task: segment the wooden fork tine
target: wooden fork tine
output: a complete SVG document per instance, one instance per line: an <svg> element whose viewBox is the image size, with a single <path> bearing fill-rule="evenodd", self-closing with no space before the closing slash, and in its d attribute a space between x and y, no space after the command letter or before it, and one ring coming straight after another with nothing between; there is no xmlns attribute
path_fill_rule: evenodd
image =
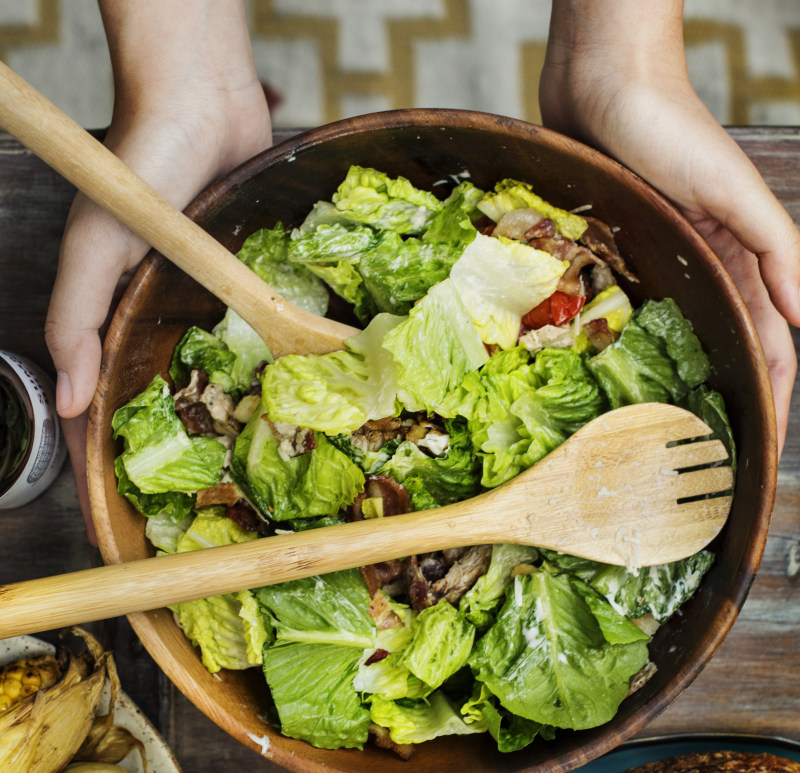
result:
<svg viewBox="0 0 800 773"><path fill-rule="evenodd" d="M724 461L729 458L728 451L719 439L692 442L670 447L668 451L669 457L674 461L670 462L671 469L682 469Z"/></svg>
<svg viewBox="0 0 800 773"><path fill-rule="evenodd" d="M678 499L727 492L733 488L734 482L733 472L731 466L720 466L679 473L676 482L676 491Z"/></svg>

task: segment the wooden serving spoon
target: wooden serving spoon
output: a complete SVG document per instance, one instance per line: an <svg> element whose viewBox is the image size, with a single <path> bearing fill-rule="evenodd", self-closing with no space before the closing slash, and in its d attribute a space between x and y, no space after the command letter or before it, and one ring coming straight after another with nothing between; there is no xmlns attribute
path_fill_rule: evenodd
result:
<svg viewBox="0 0 800 773"><path fill-rule="evenodd" d="M0 125L91 199L118 219L245 319L269 345L275 356L290 353L324 353L343 348L343 341L360 331L351 327L306 311L288 302L203 229L171 205L104 146L0 61Z"/></svg>
<svg viewBox="0 0 800 773"><path fill-rule="evenodd" d="M734 478L731 466L706 466L726 461L729 455L719 439L708 440L711 429L692 413L672 405L649 403L615 409L591 421L534 466L506 484L471 499L436 509L264 538L238 544L111 565L65 575L0 586L0 638L96 620L225 593L346 569L418 553L470 545L510 542L532 545L602 562L635 567L666 563L687 557L706 546L722 529L731 507Z"/></svg>

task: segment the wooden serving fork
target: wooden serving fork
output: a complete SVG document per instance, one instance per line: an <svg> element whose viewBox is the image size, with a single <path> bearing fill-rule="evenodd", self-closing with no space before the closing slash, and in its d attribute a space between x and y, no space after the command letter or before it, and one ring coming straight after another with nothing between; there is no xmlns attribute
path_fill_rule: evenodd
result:
<svg viewBox="0 0 800 773"><path fill-rule="evenodd" d="M708 438L712 430L694 414L672 405L649 403L615 409L591 421L534 466L502 486L462 502L431 510L361 521L197 551L123 563L0 587L0 638L116 616L191 600L351 568L418 553L477 544L511 542L547 548L589 559L636 568L679 560L701 550L721 531L731 507L734 476L723 442Z"/></svg>

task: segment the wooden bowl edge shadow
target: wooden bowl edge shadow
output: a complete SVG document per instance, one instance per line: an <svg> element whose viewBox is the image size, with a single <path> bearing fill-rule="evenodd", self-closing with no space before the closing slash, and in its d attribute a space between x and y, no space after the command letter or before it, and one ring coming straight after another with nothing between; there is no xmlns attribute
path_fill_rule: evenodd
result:
<svg viewBox="0 0 800 773"><path fill-rule="evenodd" d="M772 504L762 503L755 528L762 537L754 552L747 552L748 563L738 585L736 597L727 601L720 610L715 628L707 631L705 636L699 641L682 669L674 675L658 696L651 699L613 729L614 738L599 739L596 746L588 745L589 758L585 752L573 751L560 759L562 764L541 763L535 770L566 771L603 753L638 732L678 697L694 679L723 640L736 618L758 567L766 540L764 525L769 519ZM325 142L339 133L358 132L368 120L343 121L290 138L243 165L223 181L211 187L190 205L186 212L196 219L201 219L213 209L222 191L247 179L253 174L253 165L269 166L292 154L300 153ZM102 502L108 494L116 495L116 483L113 474L108 475L108 465L94 453L93 449L108 448L108 430L110 414L106 405L106 415L101 416L93 404L90 425L89 461L93 472L90 478L93 501ZM107 523L96 524L103 557L108 563L124 560L115 536L115 530ZM606 159L611 162L612 174L629 175L642 183L644 195L655 194L655 202L669 211L682 216L662 197L629 171L612 160ZM212 709L201 708L218 724L245 744L240 731L246 726L240 722L226 725L228 719ZM526 129L538 138L562 145L568 149L574 145L574 141L528 124ZM143 286L143 277L152 271L157 271L161 256L151 256L137 273L136 286ZM757 337L746 309L742 306L739 320L745 339L749 341ZM442 114L432 115L437 111L392 111L398 123L402 125L403 113L417 112L433 125L439 125ZM761 435L767 449L775 439L774 416L771 424L768 418L761 425ZM725 278L719 280L729 293L731 302L735 305L738 294L724 268L718 265ZM767 463L763 474L774 499L774 481L777 465ZM175 666L172 653L161 650L157 662L167 671ZM108 334L121 335L125 316L115 316ZM472 114L467 111L446 111L449 117L456 115L459 121L467 122L472 129ZM171 623L187 651L192 651L196 664L200 661L195 650L172 621ZM698 249L712 254L704 240L690 227L692 237L698 240ZM147 627L137 621L134 628L155 636L157 629L148 623ZM769 381L766 375L757 388L762 396L768 392ZM515 131L522 122L503 119L499 123L506 129L510 124ZM130 508L138 521L138 532L142 535L141 516ZM107 362L106 378L113 367L113 357ZM274 736L276 743L287 740L278 734ZM587 148L589 152L605 159L594 150ZM494 124L498 117L489 116ZM196 695L195 705L202 695ZM149 644L145 641L147 648L153 653ZM311 770L317 768L298 768Z"/></svg>

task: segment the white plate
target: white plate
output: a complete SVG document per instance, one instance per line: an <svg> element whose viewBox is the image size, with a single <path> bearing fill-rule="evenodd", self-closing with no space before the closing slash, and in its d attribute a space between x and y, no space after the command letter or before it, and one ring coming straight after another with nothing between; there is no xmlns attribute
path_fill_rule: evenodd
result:
<svg viewBox="0 0 800 773"><path fill-rule="evenodd" d="M170 750L157 731L141 711L121 689L114 708L114 722L130 731L144 746L148 766L144 768L141 754L136 750L132 751L118 764L129 773L182 773ZM0 640L0 666L27 657L33 657L54 652L55 648L47 642L31 636L20 636L12 638ZM106 682L100 708L103 713L107 711L110 698L110 685Z"/></svg>

